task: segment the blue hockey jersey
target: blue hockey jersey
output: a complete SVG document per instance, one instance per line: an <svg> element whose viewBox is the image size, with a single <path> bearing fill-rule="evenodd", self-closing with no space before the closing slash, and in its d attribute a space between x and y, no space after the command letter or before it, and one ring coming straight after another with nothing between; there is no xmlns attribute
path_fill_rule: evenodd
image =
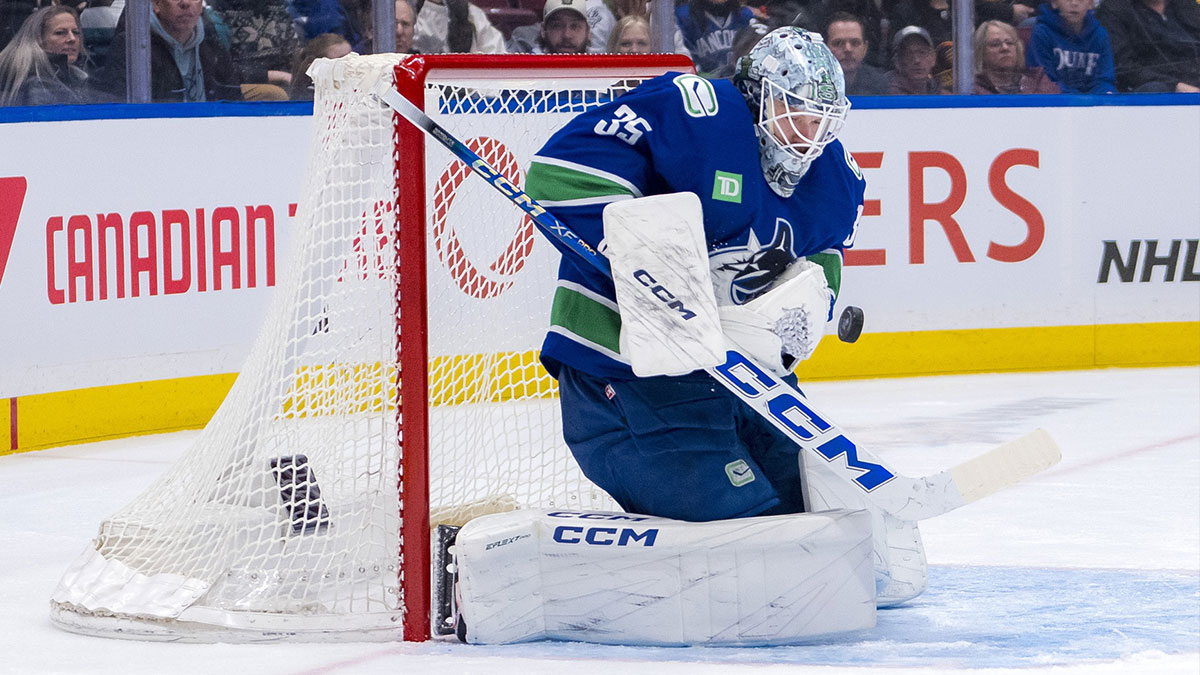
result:
<svg viewBox="0 0 1200 675"><path fill-rule="evenodd" d="M851 245L862 207L865 185L860 169L839 141L832 142L812 164L789 199L772 192L761 170L754 118L742 94L728 80L709 80L690 74L669 73L646 82L621 97L577 116L548 141L533 159L526 178L526 191L594 248L603 238L602 209L615 200L678 192L693 192L700 198L718 304L742 304L759 294L791 262L801 255L825 264L832 288L838 289L842 249ZM634 374L618 350L620 319L611 280L565 249L552 309L551 327L543 344L542 361L552 375L561 363L600 377L632 378Z"/></svg>
<svg viewBox="0 0 1200 675"><path fill-rule="evenodd" d="M1039 9L1039 15L1033 29L1026 55L1027 66L1041 66L1049 78L1059 85L1064 93L1111 93L1115 91L1115 72L1113 51L1108 34L1090 10L1086 13L1081 31L1077 33L1071 32L1058 12L1050 4L1042 4Z"/></svg>

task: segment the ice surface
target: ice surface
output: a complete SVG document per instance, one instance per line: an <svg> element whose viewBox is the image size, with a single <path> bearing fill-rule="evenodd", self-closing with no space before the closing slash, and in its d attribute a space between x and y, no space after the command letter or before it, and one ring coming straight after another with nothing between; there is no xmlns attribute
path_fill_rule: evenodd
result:
<svg viewBox="0 0 1200 675"><path fill-rule="evenodd" d="M936 472L1037 427L1047 428L1062 448L1063 463L1028 482L921 525L931 566L929 591L908 606L880 612L876 630L803 646L765 649L642 648L553 643L484 647L437 641L423 644L255 645L158 644L87 637L61 632L48 622L48 598L64 568L82 551L102 520L138 494L186 448L196 432L134 438L0 457L0 672L25 673L489 673L652 673L659 675L726 673L1005 673L1199 673L1200 664L1200 367L1031 373L816 383L804 390L860 444L871 448L908 475Z"/></svg>

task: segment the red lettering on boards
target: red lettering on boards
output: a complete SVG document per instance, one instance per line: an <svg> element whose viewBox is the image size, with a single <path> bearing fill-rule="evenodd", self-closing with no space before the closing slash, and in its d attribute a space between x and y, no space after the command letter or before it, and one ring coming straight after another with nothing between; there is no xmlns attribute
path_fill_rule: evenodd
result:
<svg viewBox="0 0 1200 675"><path fill-rule="evenodd" d="M47 298L54 304L198 292L274 286L276 281L276 255L275 210L269 205L252 205L243 207L223 206L211 209L211 217L206 218L207 209L167 209L160 212L136 211L127 216L117 213L49 217L46 224ZM289 205L289 215L294 214L296 205Z"/></svg>
<svg viewBox="0 0 1200 675"><path fill-rule="evenodd" d="M962 164L951 154L938 151L908 152L907 182L908 204L908 263L924 265L929 222L937 223L958 262L969 263L977 260L967 240L966 232L977 228L977 224L960 222L957 215L970 195L967 174ZM1025 227L1025 236L1016 243L988 242L986 257L1000 262L1013 263L1024 261L1036 254L1044 241L1046 225L1042 214L1032 202L1012 189L1007 181L1009 170L1020 165L1039 169L1039 152L1033 149L1016 148L1002 151L990 164L987 179L989 197L1021 220ZM887 252L884 248L872 249L849 249L845 255L845 265L850 266L885 265ZM931 171L941 171L950 182L950 192L940 201L926 201L926 179ZM885 153L861 152L853 155L862 169L882 168ZM883 205L880 199L864 199L863 217L877 217L883 215Z"/></svg>

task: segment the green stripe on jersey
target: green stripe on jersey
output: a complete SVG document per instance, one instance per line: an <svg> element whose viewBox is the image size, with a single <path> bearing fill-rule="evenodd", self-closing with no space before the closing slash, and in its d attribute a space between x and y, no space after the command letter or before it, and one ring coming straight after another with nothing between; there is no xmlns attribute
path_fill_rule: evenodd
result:
<svg viewBox="0 0 1200 675"><path fill-rule="evenodd" d="M821 265L823 268L827 283L835 298L839 295L842 275L842 269L843 259L841 254L835 250L832 249L818 253L809 255L806 258L811 262Z"/></svg>
<svg viewBox="0 0 1200 675"><path fill-rule="evenodd" d="M618 312L575 290L560 285L555 292L551 313L551 324L560 327L569 333L606 348L615 353L619 353L619 335L621 323L620 316Z"/></svg>
<svg viewBox="0 0 1200 675"><path fill-rule="evenodd" d="M562 202L608 196L635 196L629 187L595 174L562 166L540 163L535 160L530 166L526 176L525 191L532 198L541 202Z"/></svg>

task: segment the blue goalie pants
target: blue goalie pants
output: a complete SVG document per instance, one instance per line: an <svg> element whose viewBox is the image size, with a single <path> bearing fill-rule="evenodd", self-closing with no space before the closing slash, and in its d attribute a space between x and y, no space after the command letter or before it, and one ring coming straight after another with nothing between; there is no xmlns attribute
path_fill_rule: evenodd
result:
<svg viewBox="0 0 1200 675"><path fill-rule="evenodd" d="M704 521L804 511L797 446L709 376L701 371L684 376L607 380L562 365L558 378L565 440L586 476L606 491L628 512L692 521Z"/></svg>

